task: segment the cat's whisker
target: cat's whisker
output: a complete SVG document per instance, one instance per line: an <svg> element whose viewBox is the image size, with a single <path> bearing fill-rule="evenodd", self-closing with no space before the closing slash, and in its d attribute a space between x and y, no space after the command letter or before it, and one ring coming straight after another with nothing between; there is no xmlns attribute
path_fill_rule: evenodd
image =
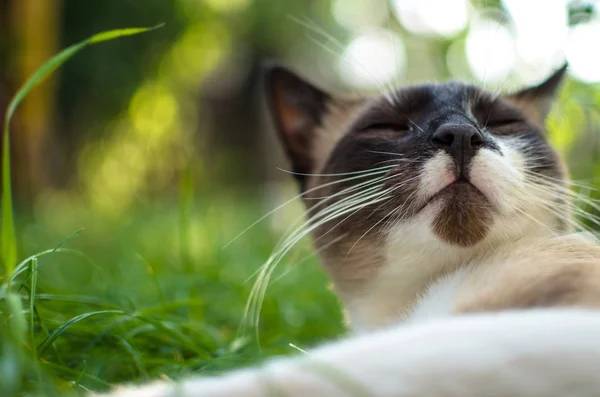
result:
<svg viewBox="0 0 600 397"><path fill-rule="evenodd" d="M554 200L536 198L535 202L540 205L544 206L544 208L552 213L558 218L579 230L592 232L576 218L565 215L571 213L581 217L591 222L600 227L600 217L592 214L586 211L579 206L571 203L571 199L578 200L586 202L586 199L566 188L552 184L548 186L530 182L526 184L526 189L539 191L545 196L554 198ZM588 202L595 210L600 211L600 207L592 202ZM563 203L557 201L557 199L564 201Z"/></svg>
<svg viewBox="0 0 600 397"><path fill-rule="evenodd" d="M343 190L328 197L308 210L307 211L307 215L319 206L326 203L329 200L337 196L339 196L354 190L383 182L387 178L379 178L373 181L367 181ZM305 213L294 221L283 234L283 236L275 246L275 251L279 249L290 237L289 233L298 223L300 221L305 218ZM376 186L358 192L345 198L334 204L339 206L344 205L348 201L355 199L360 196L369 193L378 189L380 187ZM325 208L326 211L331 211L336 210L336 207L330 206ZM252 274L249 279L258 273L263 268L260 268ZM322 216L323 212L322 211L314 216ZM310 217L309 221L314 218Z"/></svg>
<svg viewBox="0 0 600 397"><path fill-rule="evenodd" d="M302 229L306 225L312 222L319 217L323 217L324 215L328 215L328 217L320 220L318 223L311 226L311 230L319 226L320 223L325 223L350 211L355 203L362 204L361 207L372 204L370 203L363 204L364 201L385 194L387 190L374 195L370 195L366 197L360 197L349 202L340 205L328 207L316 214L287 238L285 243L281 244L283 245L282 250L289 244L289 240L296 237L294 235L300 232L303 236L307 231ZM295 244L296 239L291 241ZM278 254L276 252L273 257ZM333 211L337 211L332 214Z"/></svg>
<svg viewBox="0 0 600 397"><path fill-rule="evenodd" d="M353 66L358 66L362 72L370 76L377 84L382 94L390 104L394 105L394 98L389 96L389 93L393 93L395 91L390 83L384 83L368 70L362 62L350 53L351 58L355 65L352 65L348 59L342 56L342 52L344 51L344 45L332 35L321 28L317 24L309 20L303 21L300 19L289 15L290 19L307 29L327 40L327 42L323 43L310 37L309 39L331 54ZM337 51L329 46L327 45L330 43L336 47Z"/></svg>
<svg viewBox="0 0 600 397"><path fill-rule="evenodd" d="M410 182L421 179L420 176L416 176L406 179L402 180L402 182L397 184L395 187L394 191L400 189L404 187ZM369 215L365 217L365 220L369 219L375 212L381 208L384 204L382 204L372 211ZM409 200L412 196L415 193L413 192L403 203L402 205L409 201Z"/></svg>
<svg viewBox="0 0 600 397"><path fill-rule="evenodd" d="M558 235L559 232L555 229L549 225L546 224L524 210L518 207L514 207L515 210L524 216L532 220L543 228L548 230L552 232L553 235Z"/></svg>
<svg viewBox="0 0 600 397"><path fill-rule="evenodd" d="M555 188L567 191L572 191L568 185L567 181L563 181L553 178L545 176L541 176L537 173L531 171L523 170L524 179L532 183L537 184L548 187ZM576 186L574 182L570 186ZM582 187L587 187L584 185L579 185Z"/></svg>
<svg viewBox="0 0 600 397"><path fill-rule="evenodd" d="M349 172L339 173L302 173L286 170L282 168L277 167L278 170L289 174L301 176L339 176L356 175L360 175L368 173L375 172L383 170L388 170L394 166L387 165L372 169L362 170Z"/></svg>
<svg viewBox="0 0 600 397"><path fill-rule="evenodd" d="M412 203L411 199L412 200L413 196L417 195L417 189L410 194L408 196L404 201L404 202L397 207L394 211L396 215L390 219L394 220L391 223L390 221L386 222L389 226L384 230L388 233L391 228L393 224L393 223L398 221L402 215L402 210L404 206L408 203L409 207Z"/></svg>
<svg viewBox="0 0 600 397"><path fill-rule="evenodd" d="M250 294L247 304L246 312L248 314L249 306L254 299L254 295L256 294L256 290L263 280L270 265L276 257L277 252L282 249L294 234L294 233L285 238L282 238L276 246L276 250L262 267L257 270L258 276ZM375 186L375 189L371 188L360 191L335 203L339 206L350 205L353 203L352 201L379 188ZM371 184L382 183L387 178L382 177L374 179L375 181L370 180L365 182L360 183L357 185L368 186ZM333 206L330 206L311 217L311 219L322 216L328 212L325 211L333 211L337 208ZM349 190L356 189L356 186L352 186L329 197L329 199L348 192ZM288 230L289 230L294 226L292 225ZM284 236L289 233L287 231ZM244 318L248 318L246 314Z"/></svg>
<svg viewBox="0 0 600 397"><path fill-rule="evenodd" d="M570 217L572 216L565 217L565 213L558 210L561 209L567 211L573 210L574 212L578 212L578 209L567 206L558 206L553 203L546 203L538 202L538 204L543 205L545 209L553 214L557 218L574 228L575 231L581 231L591 233L595 232L580 221L575 217ZM585 219L590 220L589 216L579 213L580 217L585 217ZM597 225L600 220L595 217L592 218L596 219L592 222Z"/></svg>
<svg viewBox="0 0 600 397"><path fill-rule="evenodd" d="M309 254L305 256L301 259L289 265L289 270L283 273L272 282L275 283L286 276L291 270L291 269L299 266L303 263L335 244L344 239L347 235L347 233L343 233L338 236L320 247L315 249Z"/></svg>
<svg viewBox="0 0 600 397"><path fill-rule="evenodd" d="M584 211L576 207L575 212L578 214L584 219L593 223L595 226L600 228L600 217L595 216ZM582 223L580 227L585 227ZM590 231L592 230L587 230Z"/></svg>
<svg viewBox="0 0 600 397"><path fill-rule="evenodd" d="M322 238L329 234L330 233L336 228L344 222L354 215L359 211L368 206L360 207L354 211L337 223L324 233L315 239L314 241L317 242ZM376 202L381 202L385 203L386 202L391 198L394 196L387 196L372 202L368 205L372 205L378 203Z"/></svg>
<svg viewBox="0 0 600 397"><path fill-rule="evenodd" d="M388 166L380 167L374 170L365 170L365 173L360 172L348 178L338 180L330 182L314 187L299 194L280 205L262 216L237 235L231 240L223 246L223 249L229 246L249 230L256 225L274 213L300 198L308 194L317 190L337 184L371 176L384 174L390 169L394 167L394 165L390 165Z"/></svg>
<svg viewBox="0 0 600 397"><path fill-rule="evenodd" d="M528 185L530 188L539 190L547 194L551 197L558 195L562 195L571 199L582 202L589 206L593 208L600 213L600 205L595 202L599 200L596 200L576 192L566 187L558 185L555 183L549 183L545 181L533 178L530 178L535 182Z"/></svg>
<svg viewBox="0 0 600 397"><path fill-rule="evenodd" d="M380 200L383 202L378 207L373 210L370 214L365 217L365 220L371 216L379 209L386 204L388 200L395 196L391 195L394 191L401 189L403 187L409 182L415 179L418 179L418 177L414 177L403 181L402 183L395 186L387 193L387 198ZM358 210L349 215L322 235L315 239L315 243L317 241L329 233L338 226L346 220L355 214ZM368 233L372 228L367 231Z"/></svg>
<svg viewBox="0 0 600 397"><path fill-rule="evenodd" d="M487 77L488 76L487 69L487 64L485 65L482 81L481 87L482 85L482 91L486 89ZM505 15L502 15L502 17L498 23L496 30L494 34L497 35L500 29L500 28L504 22L506 17ZM488 61L494 57L487 57ZM508 76L507 76L504 81L506 81L507 78L508 80ZM489 20L488 18L488 22L489 24Z"/></svg>
<svg viewBox="0 0 600 397"><path fill-rule="evenodd" d="M318 227L323 224L331 220L337 218L341 214L347 213L347 206L343 206L340 208L336 208L332 214L328 214L327 218L319 220L315 225ZM356 199L360 202L371 199L377 199L377 202L379 202L381 197L382 196L387 194L396 188L389 188L382 191L366 197L367 198ZM367 205L375 204L375 201L371 201L370 203L367 203Z"/></svg>
<svg viewBox="0 0 600 397"><path fill-rule="evenodd" d="M422 163L422 161L409 159L397 158L395 159L385 160L380 163L394 163L393 167L396 167L406 163L414 164L415 163Z"/></svg>
<svg viewBox="0 0 600 397"><path fill-rule="evenodd" d="M424 129L422 128L409 117L405 114L404 116L408 119L410 123L416 127L419 131L425 134L426 133Z"/></svg>
<svg viewBox="0 0 600 397"><path fill-rule="evenodd" d="M351 186L339 192L323 196L315 196L306 198L306 200L320 200L318 203L307 209L307 213L311 213L317 208L321 206L336 197L341 196L354 191L359 190L368 186L372 186L390 179L394 177L394 175L389 175L372 180L359 184Z"/></svg>
<svg viewBox="0 0 600 397"><path fill-rule="evenodd" d="M345 258L347 259L350 254L352 251L365 236L367 235L376 227L382 222L386 220L389 217L394 214L394 211L390 211L389 213L385 215L365 232L363 233L351 247L346 254Z"/></svg>
<svg viewBox="0 0 600 397"><path fill-rule="evenodd" d="M560 186L564 185L568 185L578 187L585 189L588 189L592 191L600 191L589 184L584 184L582 180L576 181L563 180L545 175L526 169L523 172L529 177L546 183Z"/></svg>
<svg viewBox="0 0 600 397"><path fill-rule="evenodd" d="M417 190L415 190L400 204L395 208L391 211L392 215L384 224L381 235L386 235L390 230L394 223L398 221L402 215L402 210L407 204L407 202L410 207L412 197L417 194Z"/></svg>
<svg viewBox="0 0 600 397"><path fill-rule="evenodd" d="M404 155L400 153L390 152L382 151L364 150L367 152L377 154L384 154L391 155L396 157L400 157L401 159L397 159L394 161L400 161L404 160L408 162L420 162L420 161L412 159L402 159L403 156L404 158Z"/></svg>
<svg viewBox="0 0 600 397"><path fill-rule="evenodd" d="M339 205L339 204L351 199L355 198L360 195L374 190L379 187L373 185L378 185L394 177L394 175L387 176L381 177L354 185L335 193L330 195L323 198L323 200L313 206L306 211L307 214L310 214L334 198L352 192L356 190L365 189L350 196L343 198L335 204ZM299 220L304 218L304 215L303 215L297 219L284 234L285 235Z"/></svg>
<svg viewBox="0 0 600 397"><path fill-rule="evenodd" d="M392 30L389 25L390 21L388 18L388 30L390 39L390 43L392 47L393 51L394 59L395 63L398 59L398 55L392 31ZM398 90L392 90L390 94L391 94L392 98L392 106L396 105L399 101L398 92ZM398 84L397 77L395 83ZM391 87L392 83L390 83ZM388 101L389 103L389 98Z"/></svg>
<svg viewBox="0 0 600 397"><path fill-rule="evenodd" d="M578 195L568 188L561 185L562 181L558 180L554 182L538 179L536 174L526 175L525 180L515 180L514 186L521 186L521 194L527 194L528 198L524 201L530 204L525 208L518 208L518 211L526 217L530 215L531 205L541 207L546 211L551 213L555 218L577 230L589 232L590 230L571 214L575 214L582 215L581 209L574 205L573 201ZM538 224L541 224L555 232L554 229L545 224L534 217L529 217ZM502 193L509 196L515 196L509 191ZM586 220L591 214L586 213Z"/></svg>
<svg viewBox="0 0 600 397"><path fill-rule="evenodd" d="M562 185L557 181L549 180L541 178L537 178L534 174L529 174L525 173L526 178L538 184L554 188L555 187L561 190L569 190L574 194L578 194L578 192L572 189L580 189L585 191L594 192L599 190L588 185L582 184L577 182L567 183L566 182Z"/></svg>
<svg viewBox="0 0 600 397"><path fill-rule="evenodd" d="M378 202L377 197L387 192L385 191L378 194L368 196L364 198L355 206L347 207L323 219L298 233L292 240L285 243L281 249L272 255L263 268L260 275L252 289L249 303L256 300L255 307L252 311L255 315L255 326L258 330L259 313L264 297L269 280L278 263L296 243L321 225L356 209L360 209ZM365 199L368 202L364 203Z"/></svg>
<svg viewBox="0 0 600 397"><path fill-rule="evenodd" d="M348 212L359 209L377 202L387 191L386 190L373 194L365 194L370 192L362 191L348 198L345 198L346 202L338 203L324 209L311 217L311 219L301 226L294 232L286 238L284 242L280 244L280 248L276 250L262 267L259 272L258 277L251 291L246 307L244 318L255 317L258 311L257 307L261 306L264 293L269 280L277 264L297 242L322 224L341 216ZM325 218L320 220L307 228L304 225L326 215L329 215ZM244 319L244 329L247 324ZM255 326L258 326L256 319Z"/></svg>

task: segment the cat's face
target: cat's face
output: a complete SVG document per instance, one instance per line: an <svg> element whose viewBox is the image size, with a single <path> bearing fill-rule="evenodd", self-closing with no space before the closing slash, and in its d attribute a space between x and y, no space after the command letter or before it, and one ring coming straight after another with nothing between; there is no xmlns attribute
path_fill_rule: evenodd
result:
<svg viewBox="0 0 600 397"><path fill-rule="evenodd" d="M405 87L387 95L352 99L336 98L305 82L286 69L276 66L267 71L268 100L276 126L303 192L314 241L342 296L366 293L369 283L382 274L407 274L416 270L432 278L442 273L448 262L463 260L482 250L528 234L541 234L565 230L570 223L566 204L551 193L553 189L565 189L565 171L559 157L548 144L543 126L545 117L565 70L561 69L542 84L508 96L493 95L474 86L453 82ZM411 264L407 257L420 259Z"/></svg>

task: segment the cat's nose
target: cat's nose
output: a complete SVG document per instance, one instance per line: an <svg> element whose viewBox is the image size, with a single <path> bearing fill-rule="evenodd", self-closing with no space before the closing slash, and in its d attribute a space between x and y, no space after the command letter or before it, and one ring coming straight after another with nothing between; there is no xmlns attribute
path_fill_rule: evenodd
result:
<svg viewBox="0 0 600 397"><path fill-rule="evenodd" d="M475 126L468 124L443 124L437 129L433 135L432 140L434 144L447 150L454 160L457 168L457 178L467 178L467 171L471 160L477 150L484 145L484 140L482 134Z"/></svg>

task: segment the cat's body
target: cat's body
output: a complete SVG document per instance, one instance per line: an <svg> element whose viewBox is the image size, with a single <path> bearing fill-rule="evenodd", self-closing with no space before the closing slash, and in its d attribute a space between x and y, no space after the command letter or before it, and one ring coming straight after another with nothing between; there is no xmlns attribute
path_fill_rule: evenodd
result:
<svg viewBox="0 0 600 397"><path fill-rule="evenodd" d="M119 397L284 397L340 397L345 396L368 397L495 397L500 396L523 397L597 397L600 389L598 370L600 363L600 314L576 310L550 309L474 315L434 321L419 325L397 326L326 345L299 357L273 360L260 367L237 371L218 377L202 377L192 378L178 384L164 382L128 389L115 393Z"/></svg>
<svg viewBox="0 0 600 397"><path fill-rule="evenodd" d="M363 334L316 350L307 357L277 360L260 368L236 372L222 378L190 380L179 389L165 384L131 391L134 396L247 396L362 395L385 396L590 396L600 394L600 381L590 367L600 368L600 337L600 312L580 310L600 308L600 247L592 236L574 233L571 202L565 167L545 138L544 120L565 69L561 69L542 84L511 95L494 96L476 87L453 82L404 88L385 96L350 99L336 98L312 86L285 69L275 65L267 73L267 93L274 120L300 186L309 218L303 229L310 234L349 316L353 330Z"/></svg>
<svg viewBox="0 0 600 397"><path fill-rule="evenodd" d="M408 288L394 292L394 274L387 274L379 277L369 286L372 292L368 298L351 303L348 307L352 318L358 320L358 330L364 323L367 330L405 321L412 323L464 313L481 312L540 307L567 306L600 307L600 247L583 235L552 237L531 237L508 243L500 247L484 249L466 261L459 256L447 257L440 254L422 258L428 263L455 270L445 270L443 275L432 277L430 281L412 280L415 286L421 284L422 288Z"/></svg>

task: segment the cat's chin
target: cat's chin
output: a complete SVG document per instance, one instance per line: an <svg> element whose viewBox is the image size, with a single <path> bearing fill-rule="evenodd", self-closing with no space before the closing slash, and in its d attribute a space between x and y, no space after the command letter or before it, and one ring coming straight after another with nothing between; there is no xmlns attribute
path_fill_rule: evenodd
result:
<svg viewBox="0 0 600 397"><path fill-rule="evenodd" d="M456 180L453 182L448 184L435 194L428 200L427 204L432 203L438 200L442 200L459 199L463 195L467 196L471 194L479 193L480 195L484 195L472 184L466 180ZM471 191L475 189L475 192Z"/></svg>
<svg viewBox="0 0 600 397"><path fill-rule="evenodd" d="M445 206L445 203L450 200L468 200L473 195L480 196L489 206L493 206L486 194L482 192L479 188L469 181L460 179L462 180L455 180L445 185L438 191L426 199L417 210L416 213L421 212L431 207L438 206L439 202L443 204L439 206L442 210Z"/></svg>
<svg viewBox="0 0 600 397"><path fill-rule="evenodd" d="M467 247L474 245L485 238L493 221L493 208L486 196L472 184L466 181L459 180L448 185L430 199L427 206L434 205L439 209L433 214L432 228L437 237L450 244Z"/></svg>

